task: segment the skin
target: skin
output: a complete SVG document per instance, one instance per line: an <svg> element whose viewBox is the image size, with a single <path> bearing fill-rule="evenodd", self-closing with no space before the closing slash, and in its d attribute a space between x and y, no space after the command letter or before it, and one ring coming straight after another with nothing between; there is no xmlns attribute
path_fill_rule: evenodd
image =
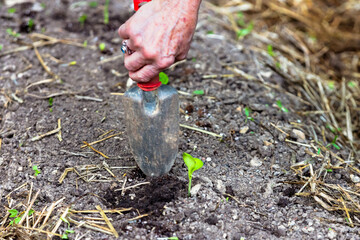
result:
<svg viewBox="0 0 360 240"><path fill-rule="evenodd" d="M124 59L125 68L129 71L129 77L135 81L140 82L148 82L156 78L160 72L167 68L177 61L185 59L190 47L190 44L196 27L198 12L201 0L153 0L140 8L130 19L120 26L118 32L121 38L127 41L127 46L134 52L130 55L126 53Z"/></svg>

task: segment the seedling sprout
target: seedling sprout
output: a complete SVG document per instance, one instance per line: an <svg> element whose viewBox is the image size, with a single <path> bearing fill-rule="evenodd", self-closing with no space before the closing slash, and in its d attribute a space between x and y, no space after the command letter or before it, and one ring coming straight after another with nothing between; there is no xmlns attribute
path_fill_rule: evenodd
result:
<svg viewBox="0 0 360 240"><path fill-rule="evenodd" d="M10 28L7 28L6 31L9 35L15 38L19 37L20 35L20 34Z"/></svg>
<svg viewBox="0 0 360 240"><path fill-rule="evenodd" d="M193 90L193 95L204 95L204 90L195 90L194 92Z"/></svg>
<svg viewBox="0 0 360 240"><path fill-rule="evenodd" d="M33 165L32 169L34 170L34 174L35 178L37 175L41 173L41 171L39 170L37 165Z"/></svg>
<svg viewBox="0 0 360 240"><path fill-rule="evenodd" d="M104 24L108 24L109 22L109 4L110 0L106 0L105 2L104 11Z"/></svg>
<svg viewBox="0 0 360 240"><path fill-rule="evenodd" d="M283 106L280 100L279 99L276 103L277 105L280 109L282 111L286 113L289 112L288 109Z"/></svg>
<svg viewBox="0 0 360 240"><path fill-rule="evenodd" d="M105 43L100 43L99 46L100 51L104 52L102 51L104 51L106 46Z"/></svg>
<svg viewBox="0 0 360 240"><path fill-rule="evenodd" d="M275 57L275 53L273 51L273 46L269 44L268 46L267 44L267 49L268 53L271 57Z"/></svg>
<svg viewBox="0 0 360 240"><path fill-rule="evenodd" d="M96 8L98 6L98 2L94 1L90 2L89 1L89 6L93 8Z"/></svg>
<svg viewBox="0 0 360 240"><path fill-rule="evenodd" d="M86 14L82 14L79 18L78 20L80 23L82 27L83 27L87 19L87 15Z"/></svg>
<svg viewBox="0 0 360 240"><path fill-rule="evenodd" d="M184 152L183 155L183 159L188 169L188 176L189 180L188 189L188 194L189 198L191 195L190 190L191 192L191 186L192 176L193 172L203 167L203 163L200 159L192 157L190 154Z"/></svg>
<svg viewBox="0 0 360 240"><path fill-rule="evenodd" d="M254 119L255 118L251 117L250 116L251 109L249 107L245 107L244 110L244 112L246 117L245 124L247 121L248 120L254 121Z"/></svg>
<svg viewBox="0 0 360 240"><path fill-rule="evenodd" d="M68 228L67 228L61 237L61 239L69 239L68 236L68 234L73 233L74 233L74 230L70 229L70 224L68 220L62 217L60 219L64 222L68 224Z"/></svg>
<svg viewBox="0 0 360 240"><path fill-rule="evenodd" d="M3 48L3 45L0 44L0 52Z"/></svg>
<svg viewBox="0 0 360 240"><path fill-rule="evenodd" d="M16 12L16 8L9 8L8 11L8 13L12 14Z"/></svg>

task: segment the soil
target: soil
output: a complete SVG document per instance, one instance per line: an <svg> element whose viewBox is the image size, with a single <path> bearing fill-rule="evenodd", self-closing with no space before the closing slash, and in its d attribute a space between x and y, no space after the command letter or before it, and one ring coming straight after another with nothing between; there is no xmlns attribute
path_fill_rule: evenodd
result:
<svg viewBox="0 0 360 240"><path fill-rule="evenodd" d="M0 137L2 141L0 160L0 216L5 216L8 208L12 208L21 202L26 203L30 187L34 193L40 189L39 197L32 208L38 211L64 197L63 203L56 207L57 215L50 221L57 221L64 208L69 206L75 210L95 210L98 204L102 209L133 208L120 214L107 214L119 235L119 239L159 239L174 236L184 239L359 239L359 229L336 223L344 220L343 214L328 212L310 198L295 196L302 186L286 182L299 180L289 166L310 158L304 146L284 142L286 135L278 130L274 125L289 133L297 127L293 123L305 125L318 121L299 114L302 111L315 110L294 95L290 95L256 82L239 77L229 78L204 78L204 75L229 73L225 66L235 65L248 74L255 76L262 75L264 80L292 92L291 88L282 77L265 64L264 57L251 49L257 43L250 37L236 42L232 33L228 32L209 17L209 12L203 7L200 14L198 27L187 60L165 71L170 79L170 85L183 92L191 93L195 90L204 90L204 95L180 95L181 123L189 126L193 126L222 135L223 139L181 127L178 158L168 175L158 178L148 178L137 168L129 147L125 132L92 146L109 157L105 158L88 148L81 148L83 141L91 143L110 130L114 130L111 134L125 131L123 97L110 93L126 91L128 76L121 57L104 63L103 60L120 55L121 40L117 35L117 28L133 14L130 5L122 1L110 1L110 24L103 24L103 1L95 8L70 1L47 1L45 8L32 3L15 6L16 13L9 13L3 5L0 11L0 43L3 47L1 53L31 42L29 34L36 32L59 39L67 39L82 44L86 39L88 47L59 43L37 48L50 70L60 78L40 84L30 85L54 77L44 70L33 49L0 56ZM194 173L192 197L187 197L187 170L182 160L183 151L204 161L204 167ZM116 237L70 224L76 234L69 234L70 240L85 233L84 239L114 239ZM69 172L60 184L59 179L67 168L76 168L79 173L84 165L99 166L94 173L80 179L74 171ZM333 170L328 177L335 183L345 186L352 182L344 170ZM61 119L62 141L54 134L32 141L34 137L58 128L58 119ZM249 107L254 121L248 120L244 113L244 107ZM279 99L290 113L280 111L276 104ZM8 27L21 34L17 38L10 36L7 32ZM57 233L63 233L68 225L63 222ZM88 17L83 25L78 20L83 13ZM33 165L37 165L41 173L34 177ZM107 49L100 51L98 47L99 43L105 43ZM348 153L344 150L337 153L345 159ZM34 25L29 29L28 23L30 18L34 20ZM303 144L309 143L312 139L306 135ZM116 179L103 166L107 164L110 168ZM28 183L27 187L15 190L24 183ZM124 191L122 188L142 184ZM288 139L297 140L296 136L292 135ZM42 239L46 235L39 235L37 239ZM217 34L206 34L211 30ZM50 96L54 102L49 103ZM74 65L68 63L76 61Z"/></svg>

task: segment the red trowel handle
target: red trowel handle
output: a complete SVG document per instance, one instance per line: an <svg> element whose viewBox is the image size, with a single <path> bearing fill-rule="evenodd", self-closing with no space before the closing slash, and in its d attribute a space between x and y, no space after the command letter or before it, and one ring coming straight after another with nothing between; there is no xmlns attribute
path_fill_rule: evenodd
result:
<svg viewBox="0 0 360 240"><path fill-rule="evenodd" d="M159 78L158 76L148 82L144 83L139 83L137 84L139 88L140 88L144 91L152 91L157 89L161 84L160 80L159 82ZM134 10L136 11L138 10L140 6L139 5L144 2L149 2L152 0L133 0L134 2Z"/></svg>
<svg viewBox="0 0 360 240"><path fill-rule="evenodd" d="M144 2L149 2L152 0L134 0L134 9L136 12L139 8L139 5Z"/></svg>

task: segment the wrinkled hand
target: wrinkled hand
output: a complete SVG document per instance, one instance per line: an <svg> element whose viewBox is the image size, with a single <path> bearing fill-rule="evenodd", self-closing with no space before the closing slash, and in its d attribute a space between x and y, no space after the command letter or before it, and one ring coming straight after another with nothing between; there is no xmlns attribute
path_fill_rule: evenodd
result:
<svg viewBox="0 0 360 240"><path fill-rule="evenodd" d="M121 25L118 31L120 37L127 41L127 46L134 52L130 55L125 53L124 63L126 68L129 72L129 77L135 81L140 82L147 82L157 76L160 72L173 64L174 62L185 59L190 47L190 43L196 27L198 10L201 0L153 0L140 8L128 21Z"/></svg>

